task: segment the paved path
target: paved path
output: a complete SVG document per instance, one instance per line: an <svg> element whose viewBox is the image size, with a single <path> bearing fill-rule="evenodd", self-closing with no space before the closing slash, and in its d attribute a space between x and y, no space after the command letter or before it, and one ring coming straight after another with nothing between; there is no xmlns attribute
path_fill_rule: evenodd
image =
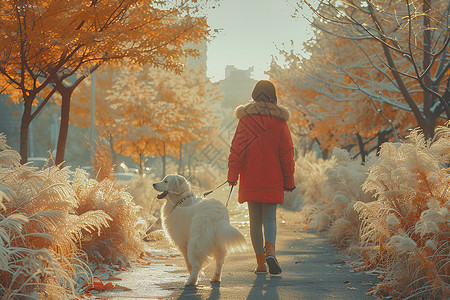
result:
<svg viewBox="0 0 450 300"><path fill-rule="evenodd" d="M284 271L280 276L256 275L252 272L255 266L255 260L248 235L248 224L245 210L240 205L240 212L231 212L232 223L246 236L249 246L247 251L229 255L225 261L221 284L210 284L209 279L212 275L214 267L211 263L205 270L205 274L200 277L199 284L195 287L185 287L184 282L188 275L184 265L184 259L178 255L178 251L172 248L163 240L150 245L149 251L155 257L150 257L151 264L147 266L136 264L131 271L120 274L121 280L119 284L132 289L131 291L112 291L96 294L98 298L109 299L234 299L337 299L374 299L378 297L365 295L365 291L375 284L378 279L359 272L355 272L344 262L345 258L339 250L330 246L325 237L319 236L314 233L301 230L302 226L297 221L298 217L297 213L280 209L278 214L277 257Z"/></svg>

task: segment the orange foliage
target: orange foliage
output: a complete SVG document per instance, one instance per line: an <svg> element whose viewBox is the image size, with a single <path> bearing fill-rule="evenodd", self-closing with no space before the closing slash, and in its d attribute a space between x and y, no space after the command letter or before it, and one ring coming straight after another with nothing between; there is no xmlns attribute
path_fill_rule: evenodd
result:
<svg viewBox="0 0 450 300"><path fill-rule="evenodd" d="M204 18L194 17L187 12L200 5L184 1L176 5L163 2L157 3L133 0L117 1L76 1L38 0L28 1L26 5L18 1L3 1L1 12L3 33L0 38L0 43L8 52L4 54L9 60L17 59L16 64L6 64L5 68L17 69L20 65L19 54L26 50L26 61L47 68L42 70L42 75L56 75L48 73L61 71L69 73L77 70L81 64L87 67L104 62L128 57L134 62L178 70L182 67L183 60L186 55L198 55L198 50L184 46L185 42L200 43L207 33L208 27ZM21 49L20 37L26 37L27 49ZM21 26L20 19L30 22L27 26Z"/></svg>
<svg viewBox="0 0 450 300"><path fill-rule="evenodd" d="M448 79L448 61L445 50L448 45L448 25L446 21L448 13L448 1L409 1L409 6L401 1L389 3L382 1L356 2L351 5L339 2L328 2L321 5L314 11L318 14L311 24L316 29L314 39L304 44L303 53L307 53L306 57L297 54L298 50L281 51L284 63L274 61L271 69L268 73L290 105L301 112L293 121L307 122L310 137L316 138L322 148L345 147L352 150L357 142L356 136L368 141L380 134L378 145L384 141L383 135L397 133L399 137L406 135L408 129L417 126L423 128L426 135L432 137L435 125L443 123L442 119L443 113L450 117L448 94L445 90ZM375 149L378 143L370 142L366 150ZM431 6L427 10L427 2ZM429 37L429 42L424 42Z"/></svg>
<svg viewBox="0 0 450 300"><path fill-rule="evenodd" d="M138 68L128 68L124 67L120 69L113 67L97 74L96 78L96 129L99 134L110 137L111 145L120 154L131 157L137 162L141 162L147 156L162 156L162 147L164 142L166 154L177 155L180 144L187 144L193 141L201 141L210 136L217 127L219 121L215 112L216 105L221 98L217 84L210 82L202 68L195 70L187 69L178 75L173 72L148 67ZM84 116L88 114L90 102L90 90L88 84L75 97L73 105L73 112L76 117L72 119L74 124L80 126L86 126L90 125Z"/></svg>
<svg viewBox="0 0 450 300"><path fill-rule="evenodd" d="M21 93L11 93L15 102L22 98L25 106L23 124L21 131L21 153L25 161L27 156L27 132L29 124L36 115L32 111L36 96L41 92L43 98L49 97L56 89L63 99L60 134L56 158L57 164L63 161L69 118L70 97L74 89L91 73L105 62L118 62L128 57L130 64L144 64L181 72L187 56L199 56L199 51L191 46L201 43L209 33L206 19L199 14L199 7L208 2L190 1L171 2L167 1L116 0L110 1L70 0L66 1L52 0L32 0L25 3L14 0L2 1L0 12L0 92L17 90ZM45 105L47 99L40 104Z"/></svg>
<svg viewBox="0 0 450 300"><path fill-rule="evenodd" d="M393 122L395 127L401 132L410 127L413 120L411 115L395 107L384 104L371 97L365 89L372 91L377 89L381 93L385 93L385 80L373 66L364 62L366 55L363 51L357 51L351 41L317 31L316 42L309 44L306 49L312 54L308 59L302 59L298 54L283 52L289 66L283 67L274 61L268 73L276 85L281 97L285 98L289 106L298 111L293 116L293 123L300 124L307 124L308 134L311 138L318 140L322 149L331 149L335 147L346 147L351 150L357 143L354 134L358 134L365 140L375 137L381 131L390 129L390 125L377 110L380 110L385 117ZM366 87L358 82L357 86L348 74L368 83ZM397 93L390 93L391 97L398 99L401 95ZM373 148L377 144L372 142L368 149Z"/></svg>

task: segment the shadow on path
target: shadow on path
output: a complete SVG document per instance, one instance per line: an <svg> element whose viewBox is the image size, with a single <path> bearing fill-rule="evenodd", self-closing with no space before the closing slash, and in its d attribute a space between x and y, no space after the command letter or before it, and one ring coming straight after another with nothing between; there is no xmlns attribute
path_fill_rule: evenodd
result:
<svg viewBox="0 0 450 300"><path fill-rule="evenodd" d="M280 299L278 294L277 287L281 284L282 280L282 276L275 276L257 275L246 298L244 299L251 300L278 300ZM180 295L175 299L180 300L200 300L204 299L209 300L217 300L222 298L220 297L226 296L221 294L220 283L211 283L211 287L203 286L185 286ZM209 289L209 294L207 292Z"/></svg>
<svg viewBox="0 0 450 300"><path fill-rule="evenodd" d="M184 286L188 275L183 257L179 255L172 256L179 251L171 248L163 241L156 246L161 250L148 250L153 253L159 252L164 255L163 259L156 259L148 266L135 266L132 271L124 273L120 284L129 287L132 291L110 291L98 294L97 298L112 300L150 299L183 300L255 300L266 299L275 300L293 299L320 300L339 299L346 300L351 299L364 300L377 299L378 297L365 295L366 291L374 285L378 280L361 272L354 272L347 263L343 253L329 244L324 236L319 236L312 232L304 231L297 222L295 213L280 210L280 214L286 222L280 221L277 237L277 257L284 271L278 276L273 276L261 274L256 275L253 271L256 265L255 257L250 245L246 251L230 254L225 261L221 283L210 283L209 279L214 272L215 264L211 263L200 277L198 286ZM248 242L250 242L248 226L242 224L239 228L247 237Z"/></svg>
<svg viewBox="0 0 450 300"><path fill-rule="evenodd" d="M278 300L279 298L277 287L280 285L282 278L281 276L272 276L260 275L256 275L256 278L250 291L246 299L249 300L267 299L268 300Z"/></svg>
<svg viewBox="0 0 450 300"><path fill-rule="evenodd" d="M220 282L218 283L211 283L211 287L210 288L199 286L185 286L182 292L178 297L177 299L185 299L200 300L204 299L211 300L216 300L220 299L221 295L220 288ZM210 290L209 294L207 298L202 298L202 296L205 296L205 290L209 290L208 289Z"/></svg>

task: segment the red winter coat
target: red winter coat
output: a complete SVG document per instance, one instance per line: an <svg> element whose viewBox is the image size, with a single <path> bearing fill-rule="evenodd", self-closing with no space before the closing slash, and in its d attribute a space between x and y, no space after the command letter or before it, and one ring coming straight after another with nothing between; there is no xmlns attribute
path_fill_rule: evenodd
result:
<svg viewBox="0 0 450 300"><path fill-rule="evenodd" d="M252 101L246 105L240 106L235 110L235 115L239 121L231 146L228 165L228 181L237 182L240 174L239 191L239 203L249 201L282 204L284 200L284 190L291 190L295 188L294 177L293 143L287 123L289 119L289 112L284 108L275 104Z"/></svg>

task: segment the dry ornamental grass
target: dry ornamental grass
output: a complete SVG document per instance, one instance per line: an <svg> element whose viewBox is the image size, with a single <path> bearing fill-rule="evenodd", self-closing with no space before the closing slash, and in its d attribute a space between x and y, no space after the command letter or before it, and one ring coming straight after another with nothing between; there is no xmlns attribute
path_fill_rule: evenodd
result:
<svg viewBox="0 0 450 300"><path fill-rule="evenodd" d="M74 295L78 288L76 279L83 277L92 282L92 273L87 262L115 263L137 257L142 250L142 223L137 215L138 207L133 203L131 195L113 181L107 178L100 182L94 179L89 179L84 171L76 169L73 180L69 180L72 171L67 167L52 166L39 170L31 166L19 164L20 155L7 146L5 136L0 134L0 291L2 299L41 299L45 297L54 299L65 298L69 295Z"/></svg>
<svg viewBox="0 0 450 300"><path fill-rule="evenodd" d="M427 141L419 130L412 130L405 143L386 143L382 145L379 157L371 159L364 165L350 159L345 150L337 150L329 162L318 160L301 158L298 169L297 184L303 197L302 213L308 228L327 233L331 242L346 249L348 253L356 254L354 264L356 269L368 271L379 277L380 282L367 292L372 294L399 296L403 298L444 299L450 296L450 172L448 166L450 162L450 128L438 126L433 140ZM301 173L309 175L302 178Z"/></svg>

